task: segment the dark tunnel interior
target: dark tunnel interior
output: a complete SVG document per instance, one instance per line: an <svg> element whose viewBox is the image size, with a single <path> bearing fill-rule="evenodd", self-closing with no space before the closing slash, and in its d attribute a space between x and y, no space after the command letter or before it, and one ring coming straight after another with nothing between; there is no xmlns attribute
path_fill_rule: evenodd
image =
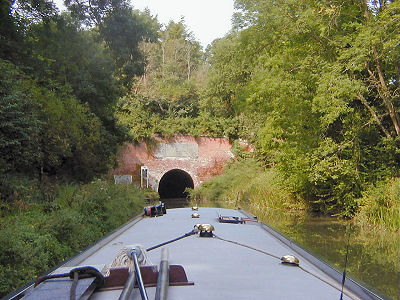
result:
<svg viewBox="0 0 400 300"><path fill-rule="evenodd" d="M192 179L190 175L186 172L182 170L178 169L173 169L164 174L159 183L158 192L161 199L176 198L185 198L188 194L184 192L186 188L194 188L194 184Z"/></svg>

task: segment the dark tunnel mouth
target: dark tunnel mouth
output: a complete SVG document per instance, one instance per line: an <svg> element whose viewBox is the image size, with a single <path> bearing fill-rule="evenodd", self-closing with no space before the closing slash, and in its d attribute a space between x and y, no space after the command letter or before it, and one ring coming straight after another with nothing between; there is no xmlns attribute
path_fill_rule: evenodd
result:
<svg viewBox="0 0 400 300"><path fill-rule="evenodd" d="M186 198L187 194L185 191L186 188L194 188L194 184L192 179L190 175L186 172L182 170L178 169L172 169L164 174L161 179L159 183L158 191L160 199L177 198Z"/></svg>

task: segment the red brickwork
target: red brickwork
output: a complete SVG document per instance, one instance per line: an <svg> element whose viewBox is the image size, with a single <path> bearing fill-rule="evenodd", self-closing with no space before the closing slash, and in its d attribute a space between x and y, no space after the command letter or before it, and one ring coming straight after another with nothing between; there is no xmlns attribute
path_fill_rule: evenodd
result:
<svg viewBox="0 0 400 300"><path fill-rule="evenodd" d="M122 148L119 157L119 167L113 171L113 175L131 175L135 183L140 184L140 166L148 166L149 181L153 189L157 190L159 181L165 173L173 169L179 169L185 171L191 176L194 183L194 187L198 187L202 182L222 173L223 167L233 156L231 151L232 147L231 143L227 139L221 138L216 138L202 137L196 138L189 136L177 136L167 140L159 138L154 139L158 143L149 147L144 143L136 145L129 144ZM169 152L161 153L162 144L169 144L176 145L178 148L182 146L189 145L191 155L186 156L178 151L175 157ZM196 157L192 156L197 153Z"/></svg>

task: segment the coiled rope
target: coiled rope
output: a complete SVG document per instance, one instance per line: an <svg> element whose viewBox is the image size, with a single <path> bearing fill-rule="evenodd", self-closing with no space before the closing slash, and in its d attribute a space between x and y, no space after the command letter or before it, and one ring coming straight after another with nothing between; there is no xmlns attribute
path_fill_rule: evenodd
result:
<svg viewBox="0 0 400 300"><path fill-rule="evenodd" d="M143 246L139 245L127 245L121 249L113 260L111 264L105 269L103 271L104 276L109 276L110 270L111 268L127 266L128 267L130 272L134 270L135 269L133 260L128 255L132 248L138 248L142 251L140 251L140 255L138 257L138 263L141 265L152 265L152 263L149 258L146 250Z"/></svg>

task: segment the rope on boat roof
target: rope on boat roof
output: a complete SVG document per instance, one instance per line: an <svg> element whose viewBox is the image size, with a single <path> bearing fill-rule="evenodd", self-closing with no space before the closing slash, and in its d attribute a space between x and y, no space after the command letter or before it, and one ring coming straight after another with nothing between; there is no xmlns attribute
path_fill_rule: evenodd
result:
<svg viewBox="0 0 400 300"><path fill-rule="evenodd" d="M259 252L277 259L279 259L281 258L277 256L259 249L255 248L254 247L239 243L239 242L234 241L225 239L218 236L214 234L214 236L215 238L220 240L223 241L237 245Z"/></svg>
<svg viewBox="0 0 400 300"><path fill-rule="evenodd" d="M121 267L125 267L125 266L129 268L129 271L133 271L135 269L134 267L134 263L130 255L130 251L135 248L139 248L141 250L138 256L138 261L140 265L152 265L152 263L147 254L147 253L146 249L141 245L138 244L134 245L128 245L120 249L110 265L105 268L102 272L104 276L108 276L111 268Z"/></svg>
<svg viewBox="0 0 400 300"><path fill-rule="evenodd" d="M142 262L146 259L145 258L140 247L135 246L131 246L131 248L126 248L126 255L133 261L135 270L129 272L129 275L124 287L120 295L119 300L127 300L131 298L131 295L135 285L135 282L137 282L142 300L148 300L147 294L141 274L141 270L139 264L139 257Z"/></svg>

